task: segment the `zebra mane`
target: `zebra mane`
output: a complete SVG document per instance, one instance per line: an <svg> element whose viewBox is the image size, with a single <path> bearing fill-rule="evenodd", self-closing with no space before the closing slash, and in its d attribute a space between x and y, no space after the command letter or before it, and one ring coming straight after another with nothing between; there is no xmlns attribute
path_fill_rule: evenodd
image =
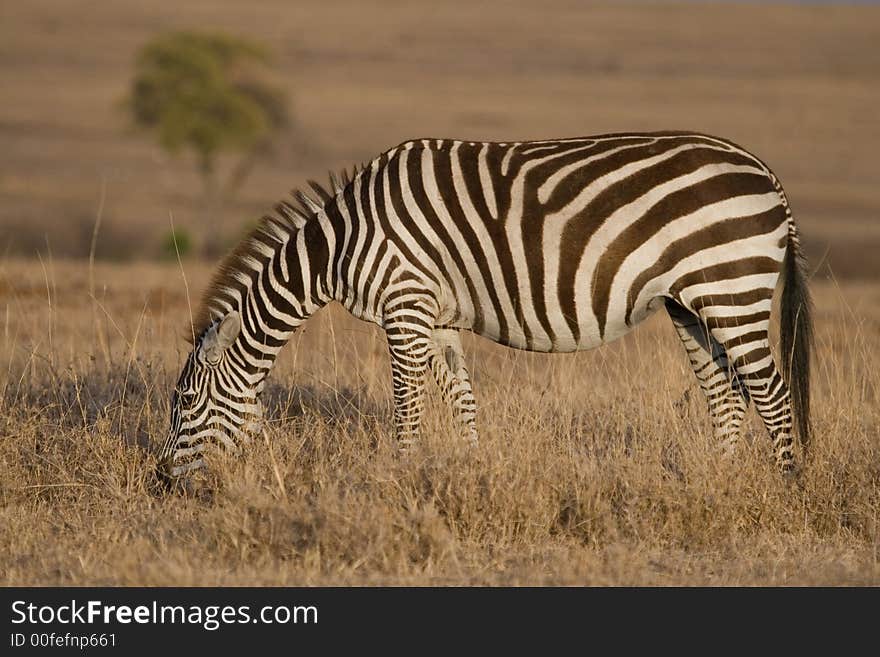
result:
<svg viewBox="0 0 880 657"><path fill-rule="evenodd" d="M311 194L298 190L291 192L292 200L284 200L275 205L274 213L263 215L255 226L222 260L203 295L199 309L193 319L192 332L185 337L191 344L209 328L219 317L217 301L231 288L244 288L241 273L251 268L250 263L264 256L267 249L273 249L285 239L299 231L321 211L331 201L344 191L365 167L356 165L350 172L346 168L338 174L330 171L328 187L309 179Z"/></svg>

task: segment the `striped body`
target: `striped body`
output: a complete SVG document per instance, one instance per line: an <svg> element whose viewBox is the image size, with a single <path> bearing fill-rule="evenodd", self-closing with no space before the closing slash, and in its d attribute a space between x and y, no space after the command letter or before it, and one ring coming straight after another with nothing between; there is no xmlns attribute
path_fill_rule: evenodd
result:
<svg viewBox="0 0 880 657"><path fill-rule="evenodd" d="M764 165L727 142L696 135L621 136L541 143L501 144L429 140L408 142L380 157L328 211L344 242L337 245L340 276L335 294L356 316L381 323L382 294L371 294L368 283L378 259L395 257L431 288L439 303L438 324L473 331L502 344L533 351L564 352L592 348L621 336L650 313L650 302L672 291L684 292L691 284L686 275L732 259L729 254L776 260L761 267L762 273L778 274L788 230L784 205ZM383 250L378 233L359 243L356 237L369 221L394 248ZM378 268L390 281L394 270L381 261Z"/></svg>
<svg viewBox="0 0 880 657"><path fill-rule="evenodd" d="M296 327L326 302L338 300L355 316L385 328L391 352L397 435L405 444L418 436L423 382L430 371L469 438L476 440L475 403L457 331L466 329L511 347L544 352L567 352L592 348L620 337L656 309L667 308L707 398L717 435L729 445L736 441L748 401L753 397L773 440L775 455L784 469L790 469L792 416L788 389L770 354L768 332L773 289L784 270L795 294L789 301L803 311L788 328L808 335L808 305L796 233L785 196L775 176L760 160L729 141L690 132L614 135L522 143L487 143L426 139L407 142L387 152L316 200L300 195L301 208L285 204L226 262L207 297L199 339L180 380L218 381L199 353L216 347L226 319L241 326L225 326L230 339L219 351L220 366L237 370L220 394L232 395L244 409L255 402L276 355ZM187 436L183 419L174 424L162 455L174 475L201 464L202 442ZM247 412L222 421L220 442L234 442ZM211 412L201 407L189 427L210 436ZM200 458L177 466L181 448Z"/></svg>

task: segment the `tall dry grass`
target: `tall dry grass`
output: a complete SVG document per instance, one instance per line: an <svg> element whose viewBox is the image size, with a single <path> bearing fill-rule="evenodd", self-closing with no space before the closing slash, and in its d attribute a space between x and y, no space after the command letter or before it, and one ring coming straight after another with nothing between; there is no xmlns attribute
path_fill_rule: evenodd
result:
<svg viewBox="0 0 880 657"><path fill-rule="evenodd" d="M456 440L446 409L432 396L423 445L405 458L396 454L391 437L389 373L381 332L330 307L311 320L283 354L267 391L270 447L257 440L240 460L216 455L210 470L181 495L158 495L151 475L155 450L167 430L168 394L186 351L187 300L176 265L96 266L91 298L86 263L0 260L0 584L64 585L363 584L880 584L880 405L878 399L880 284L816 282L815 438L795 484L783 482L770 461L768 439L754 413L736 457L723 460L714 447L702 398L669 322L660 314L617 343L583 354L550 356L511 351L476 338L465 341L480 409L481 445L469 450ZM211 270L188 265L189 286L197 296Z"/></svg>

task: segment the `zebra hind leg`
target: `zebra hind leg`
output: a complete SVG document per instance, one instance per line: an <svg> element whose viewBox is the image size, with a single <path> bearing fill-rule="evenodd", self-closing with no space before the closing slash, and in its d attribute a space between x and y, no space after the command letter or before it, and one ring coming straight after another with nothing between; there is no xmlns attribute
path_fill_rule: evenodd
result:
<svg viewBox="0 0 880 657"><path fill-rule="evenodd" d="M477 445L478 437L476 427L476 405L458 331L453 329L435 329L432 334L433 346L429 360L429 368L445 402L451 409L455 420L465 440L474 445Z"/></svg>
<svg viewBox="0 0 880 657"><path fill-rule="evenodd" d="M766 310L757 321L749 322L747 318L740 318L739 322L731 321L737 318L728 315L715 317L707 316L703 317L710 329L711 335L723 346L739 377L743 381L770 436L775 461L783 474L792 474L795 470L792 433L793 417L789 388L781 375L770 350L769 333L770 318L769 313L771 289L766 302Z"/></svg>
<svg viewBox="0 0 880 657"><path fill-rule="evenodd" d="M742 426L749 403L749 394L729 362L725 350L709 333L698 317L672 299L666 299L666 308L686 351L692 369L706 398L715 436L724 452L732 454L740 437Z"/></svg>

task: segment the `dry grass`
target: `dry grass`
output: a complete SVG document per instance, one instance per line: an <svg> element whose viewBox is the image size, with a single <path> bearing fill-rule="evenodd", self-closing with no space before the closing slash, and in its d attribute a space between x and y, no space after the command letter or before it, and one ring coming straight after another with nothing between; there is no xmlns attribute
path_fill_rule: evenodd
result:
<svg viewBox="0 0 880 657"><path fill-rule="evenodd" d="M241 461L216 457L211 471L185 495L157 496L151 476L153 453L167 427L167 395L183 356L187 306L179 273L173 265L97 266L95 304L88 297L88 270L82 262L3 261L0 268L0 585L421 584L880 584L880 404L878 400L880 285L816 283L818 345L815 363L815 437L801 478L788 486L769 462L768 441L756 417L736 458L726 461L716 458L702 401L673 331L663 316L655 317L630 336L601 350L568 356L543 356L507 350L477 338L466 341L481 410L482 443L476 451L461 447L453 437L445 410L435 399L430 406L425 444L406 459L395 454L390 435L388 366L382 334L333 307L322 312L284 352L268 392L272 448L284 486L278 484L265 443L255 442ZM209 269L193 266L187 271L194 292L205 284Z"/></svg>

